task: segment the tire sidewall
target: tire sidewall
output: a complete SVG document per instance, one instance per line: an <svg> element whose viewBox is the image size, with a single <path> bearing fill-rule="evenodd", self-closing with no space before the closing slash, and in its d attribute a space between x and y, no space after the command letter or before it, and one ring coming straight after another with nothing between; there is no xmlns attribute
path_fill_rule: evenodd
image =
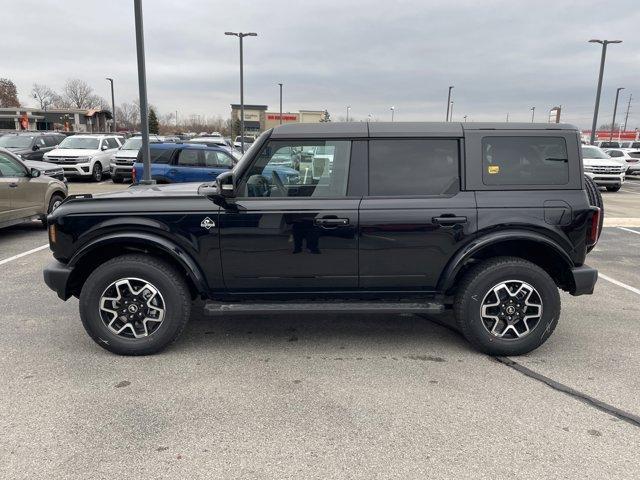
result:
<svg viewBox="0 0 640 480"><path fill-rule="evenodd" d="M101 181L103 177L104 173L102 169L102 166L100 162L96 162L94 165L92 173L93 180L97 182ZM99 176L98 174L99 171Z"/></svg>
<svg viewBox="0 0 640 480"><path fill-rule="evenodd" d="M553 331L560 315L560 301L557 287L551 278L544 272L528 267L525 263L516 265L506 265L481 274L471 282L468 290L469 294L462 299L464 303L461 307L466 333L472 337L472 341L484 351L493 355L516 355L526 353L536 348L546 341ZM490 334L485 328L481 318L480 312L483 299L494 286L505 280L516 280L526 282L536 289L541 297L543 308L542 318L528 335L520 339L501 339Z"/></svg>
<svg viewBox="0 0 640 480"><path fill-rule="evenodd" d="M147 354L157 352L165 347L174 340L181 330L185 313L184 304L184 299L174 283L162 270L153 265L149 264L117 262L112 264L104 265L90 275L83 287L80 297L80 314L84 327L89 335L99 344L110 351L123 354ZM161 294L165 304L165 318L157 330L147 337L136 339L123 338L110 330L102 321L99 311L99 304L102 293L110 284L119 279L127 277L132 277L144 280L152 284Z"/></svg>

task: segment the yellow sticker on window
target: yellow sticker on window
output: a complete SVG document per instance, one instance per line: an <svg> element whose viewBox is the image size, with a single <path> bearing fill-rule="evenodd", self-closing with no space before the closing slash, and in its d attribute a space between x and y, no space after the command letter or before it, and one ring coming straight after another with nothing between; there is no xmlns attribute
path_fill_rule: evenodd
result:
<svg viewBox="0 0 640 480"><path fill-rule="evenodd" d="M488 168L488 173L491 174L497 174L500 172L500 168L499 165L489 165Z"/></svg>

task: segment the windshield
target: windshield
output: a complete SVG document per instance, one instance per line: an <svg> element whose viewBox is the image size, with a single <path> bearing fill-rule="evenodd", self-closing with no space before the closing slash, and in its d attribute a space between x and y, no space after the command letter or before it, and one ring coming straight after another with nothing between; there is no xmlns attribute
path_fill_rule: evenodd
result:
<svg viewBox="0 0 640 480"><path fill-rule="evenodd" d="M34 137L25 135L10 135L6 136L0 137L0 147L11 148L30 148L31 144Z"/></svg>
<svg viewBox="0 0 640 480"><path fill-rule="evenodd" d="M79 137L75 137L71 136L66 138L62 141L58 147L60 149L78 149L97 150L99 146L99 139L95 138Z"/></svg>
<svg viewBox="0 0 640 480"><path fill-rule="evenodd" d="M583 158L592 159L609 159L610 157L604 152L600 148L596 147L583 146L582 148Z"/></svg>
<svg viewBox="0 0 640 480"><path fill-rule="evenodd" d="M142 139L138 137L136 138L131 138L126 141L122 147L122 150L138 150L141 148L142 144Z"/></svg>

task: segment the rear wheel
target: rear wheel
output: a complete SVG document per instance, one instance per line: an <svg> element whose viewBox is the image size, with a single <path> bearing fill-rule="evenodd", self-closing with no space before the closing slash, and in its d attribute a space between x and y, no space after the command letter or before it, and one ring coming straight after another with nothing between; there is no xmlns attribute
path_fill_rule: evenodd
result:
<svg viewBox="0 0 640 480"><path fill-rule="evenodd" d="M560 315L560 297L554 281L545 271L536 265L523 259L512 257L499 257L481 263L469 271L464 277L456 294L454 308L456 321L461 332L474 347L490 355L519 355L532 351L544 343L555 329Z"/></svg>
<svg viewBox="0 0 640 480"><path fill-rule="evenodd" d="M51 213L61 204L65 197L60 193L54 193L51 198L48 206L46 215L42 216L41 220L43 227L47 227L47 215Z"/></svg>
<svg viewBox="0 0 640 480"><path fill-rule="evenodd" d="M92 179L97 182L101 181L103 177L103 172L102 165L98 162L97 161L94 165L92 173Z"/></svg>
<svg viewBox="0 0 640 480"><path fill-rule="evenodd" d="M146 355L161 351L174 341L183 330L189 318L191 305L189 291L182 274L161 260L151 256L135 254L117 257L105 263L92 272L84 284L80 296L80 314L84 328L94 341L103 348L120 355Z"/></svg>

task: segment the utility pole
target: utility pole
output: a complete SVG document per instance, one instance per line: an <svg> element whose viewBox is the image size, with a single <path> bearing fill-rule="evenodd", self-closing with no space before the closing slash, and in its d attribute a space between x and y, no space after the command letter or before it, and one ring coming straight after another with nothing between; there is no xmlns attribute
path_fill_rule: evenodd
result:
<svg viewBox="0 0 640 480"><path fill-rule="evenodd" d="M616 117L619 94L621 90L624 90L624 87L618 87L616 91L615 101L614 106L613 117L611 126L610 133L609 141L611 141L613 137L613 131L615 127L615 121Z"/></svg>
<svg viewBox="0 0 640 480"><path fill-rule="evenodd" d="M176 130L178 126L178 110L176 110L175 113L175 120Z"/></svg>
<svg viewBox="0 0 640 480"><path fill-rule="evenodd" d="M631 102L632 98L632 94L630 94L630 95L626 112L624 126L623 132L624 131L626 132L628 118L629 116Z"/></svg>
<svg viewBox="0 0 640 480"><path fill-rule="evenodd" d="M113 132L116 132L116 113L115 109L114 92L114 88L113 79L107 77L106 80L110 82L111 92L112 109L112 113L113 119L112 117L113 127Z"/></svg>
<svg viewBox="0 0 640 480"><path fill-rule="evenodd" d="M283 84L281 83L279 83L279 91L280 95L279 99L280 99L279 103L280 119L279 123L282 124L282 92Z"/></svg>
<svg viewBox="0 0 640 480"><path fill-rule="evenodd" d="M241 149L244 154L244 145L244 98L243 65L243 38L246 36L257 36L257 33L251 32L247 33L239 32L225 32L225 35L230 36L235 36L239 38L240 54L240 90L241 112Z"/></svg>
<svg viewBox="0 0 640 480"><path fill-rule="evenodd" d="M454 103L452 100L450 103L450 108L449 121L452 121L453 115L453 109Z"/></svg>
<svg viewBox="0 0 640 480"><path fill-rule="evenodd" d="M141 152L143 160L143 178L140 184L152 184L156 182L151 179L150 171L151 169L150 160L149 135L148 110L146 74L143 25L142 0L134 0L134 9L137 53L137 60L139 91L140 110L142 141Z"/></svg>
<svg viewBox="0 0 640 480"><path fill-rule="evenodd" d="M532 111L531 123L534 123L535 113L535 106L532 106L530 110Z"/></svg>
<svg viewBox="0 0 640 480"><path fill-rule="evenodd" d="M508 124L509 120L509 114L507 111L506 117L506 121Z"/></svg>
<svg viewBox="0 0 640 480"><path fill-rule="evenodd" d="M590 143L593 144L595 143L597 124L598 113L601 93L603 76L606 56L607 45L611 43L612 44L622 43L622 40L611 40L613 41L605 40L591 39L588 43L598 43L602 45L602 49L600 67L597 88L595 104L592 125Z"/></svg>
<svg viewBox="0 0 640 480"><path fill-rule="evenodd" d="M449 122L450 120L450 115L451 99L451 95L452 89L455 87L452 85L448 87L447 109L446 116L446 121Z"/></svg>

